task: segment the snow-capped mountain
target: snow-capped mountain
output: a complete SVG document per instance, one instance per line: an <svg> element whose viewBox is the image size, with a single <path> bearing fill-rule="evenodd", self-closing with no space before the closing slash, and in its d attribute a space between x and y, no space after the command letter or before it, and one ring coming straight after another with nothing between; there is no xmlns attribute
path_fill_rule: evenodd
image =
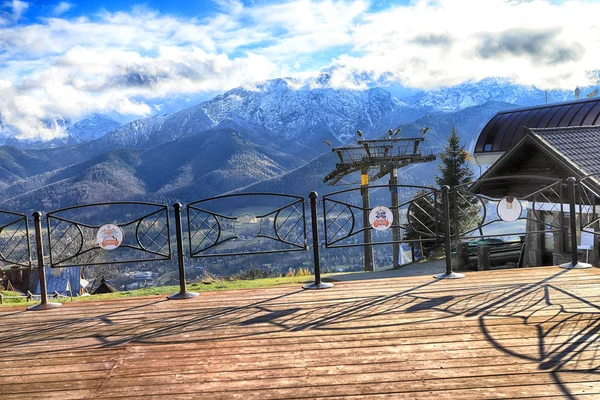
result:
<svg viewBox="0 0 600 400"><path fill-rule="evenodd" d="M109 117L101 114L94 113L74 124L67 127L66 131L69 137L69 144L76 144L91 141L99 138L111 131L119 127L121 124Z"/></svg>
<svg viewBox="0 0 600 400"><path fill-rule="evenodd" d="M216 124L227 118L233 118L246 121L270 131L302 143L315 143L327 139L343 143L354 137L356 130L361 129L367 135L379 129L389 129L389 115L394 114L396 119L395 123L406 122L416 117L418 110L395 98L382 88L374 88L366 90L353 90L322 88L312 88L293 78L270 80L251 87L242 87L231 90L200 105L206 114Z"/></svg>
<svg viewBox="0 0 600 400"><path fill-rule="evenodd" d="M422 115L419 110L397 99L384 89L352 90L324 88L313 88L290 78L263 82L250 87L239 87L200 104L175 113L140 119L126 124L112 131L97 144L103 148L149 148L225 124L233 124L259 136L272 135L302 144L321 148L323 139L336 144L344 143L354 137L357 129L361 129L367 136L401 123L409 122Z"/></svg>
<svg viewBox="0 0 600 400"><path fill-rule="evenodd" d="M487 78L481 81L465 83L452 87L446 87L422 92L406 100L410 104L424 111L453 112L486 103L490 101L510 103L526 106L545 104L547 94L549 103L565 101L573 99L572 92L559 90L545 91L532 86L515 85L504 79Z"/></svg>
<svg viewBox="0 0 600 400"><path fill-rule="evenodd" d="M121 126L94 140L93 128L104 125L99 118L90 120L88 134L79 133L70 139L86 142L67 147L23 151L5 147L4 165L0 169L0 183L4 188L0 201L19 207L41 208L43 198L49 208L75 204L82 199L89 202L124 199L142 199L154 201L189 201L251 185L270 178L264 189L279 189L279 185L297 185L300 191L312 190L307 185L317 184L336 161L329 157L317 157L330 149L321 142L328 140L333 145L351 142L359 128L367 137L383 137L390 128L402 127L402 135L415 136L423 126L431 127L422 150L435 152L444 142L453 123L468 144L477 135L481 125L500 109L516 107L512 104L487 102L487 98L501 98L522 93L509 99L516 102L535 101L536 90L513 88L492 83L483 88L465 86L432 93L432 97L421 96L413 106L403 102L384 89L349 90L315 87L290 79L277 79L246 87L236 88L205 102L178 112L136 120ZM407 171L403 178L408 182L421 184L431 178L436 166L432 164L429 168ZM461 108L478 100L485 104L474 108ZM437 109L460 108L459 112L439 112ZM282 180L276 178L297 169L295 173ZM301 176L303 171L312 171L310 178Z"/></svg>
<svg viewBox="0 0 600 400"><path fill-rule="evenodd" d="M276 79L236 88L205 102L178 112L136 120L121 126L109 117L93 114L74 124L63 121L68 136L47 142L21 141L6 136L3 143L20 148L51 148L94 141L100 149L129 148L151 148L178 138L194 134L230 121L258 135L268 133L316 148L325 139L335 145L350 142L359 128L367 137L379 136L384 132L401 124L412 122L426 114L434 112L454 112L491 101L523 105L544 104L547 95L549 103L573 98L572 92L556 91L545 92L537 88L515 85L505 80L489 78L479 82L467 83L452 87L421 92L408 98L399 99L383 88L373 87L363 90L333 89L329 87L329 74L323 73L317 78L305 81L289 78ZM361 78L368 82L368 77L355 76L356 86L368 87L360 84Z"/></svg>
<svg viewBox="0 0 600 400"><path fill-rule="evenodd" d="M119 127L121 124L111 118L104 115L94 113L77 122L72 124L67 120L61 119L48 122L49 125L55 124L65 129L65 136L48 141L34 140L19 140L15 138L17 132L10 129L10 127L4 130L1 129L2 125L0 120L0 131L3 131L4 136L0 138L1 145L9 145L21 149L46 149L78 144L88 142L102 137L111 131Z"/></svg>

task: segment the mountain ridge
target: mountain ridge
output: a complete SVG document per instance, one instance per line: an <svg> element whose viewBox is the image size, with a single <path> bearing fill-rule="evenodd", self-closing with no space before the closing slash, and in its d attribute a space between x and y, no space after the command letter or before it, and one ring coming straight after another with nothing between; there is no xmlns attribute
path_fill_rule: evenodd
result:
<svg viewBox="0 0 600 400"><path fill-rule="evenodd" d="M329 88L312 88L296 80L279 79L256 84L252 87L236 88L212 99L174 113L139 119L123 125L94 140L56 148L22 150L7 146L0 147L0 185L4 190L0 198L5 206L17 207L21 205L33 209L71 205L85 201L93 202L140 199L156 201L185 201L247 189L262 191L289 191L305 195L311 190L330 190L318 182L335 167L336 158L322 154L328 150L323 141L335 146L352 143L359 128L367 139L385 137L388 129L400 127L402 137L416 137L424 126L431 127L419 149L425 152L439 153L454 122L467 148L472 146L481 128L496 112L517 107L522 104L492 101L466 108L469 104L494 96L527 102L535 102L540 90L528 88L522 90L501 82L488 82L483 87L465 86L433 92L429 97L414 97L414 104L409 105L382 88L371 88L364 90L337 90ZM405 183L420 185L432 180L437 168L412 166L401 170L401 177ZM457 101L458 92L474 89L474 93Z"/></svg>

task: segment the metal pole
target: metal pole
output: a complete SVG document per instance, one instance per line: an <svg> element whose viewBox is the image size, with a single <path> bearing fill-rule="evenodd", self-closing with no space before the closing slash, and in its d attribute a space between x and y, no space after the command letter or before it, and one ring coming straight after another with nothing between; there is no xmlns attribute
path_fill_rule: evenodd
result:
<svg viewBox="0 0 600 400"><path fill-rule="evenodd" d="M178 263L180 286L180 292L166 297L170 300L179 300L197 297L200 293L192 292L187 292L186 287L185 267L184 263L183 242L183 236L181 218L181 210L182 206L181 203L176 202L173 206L174 209L176 234L177 248Z"/></svg>
<svg viewBox="0 0 600 400"><path fill-rule="evenodd" d="M317 203L318 193L313 191L309 193L311 214L312 239L314 268L315 278L315 283L304 285L303 289L324 289L333 287L333 284L321 282L320 269L320 256L319 245L318 226Z"/></svg>
<svg viewBox="0 0 600 400"><path fill-rule="evenodd" d="M362 175L367 177L361 187L363 222L364 259L364 271L374 271L374 260L372 242L372 234L369 219L370 207L370 203L367 171L362 171Z"/></svg>
<svg viewBox="0 0 600 400"><path fill-rule="evenodd" d="M35 236L36 247L40 286L41 302L40 304L27 308L27 310L34 311L50 309L62 306L62 303L49 303L47 295L46 279L44 261L43 245L42 241L41 212L34 212L33 215L34 220Z"/></svg>
<svg viewBox="0 0 600 400"><path fill-rule="evenodd" d="M389 183L391 194L392 212L394 223L392 227L392 239L393 243L392 247L393 257L392 256L393 263L393 267L399 266L400 236L400 232L399 228L400 224L398 207L399 203L398 192L398 173L396 168L393 168L390 173L390 178Z"/></svg>
<svg viewBox="0 0 600 400"><path fill-rule="evenodd" d="M446 265L446 272L435 275L434 274L434 278L439 279L454 279L463 278L465 274L454 273L452 270L451 238L450 204L449 199L449 186L443 184L442 188L442 193L444 224L445 253L446 259L445 261Z"/></svg>
<svg viewBox="0 0 600 400"><path fill-rule="evenodd" d="M575 196L576 198L575 187L576 179L573 177L568 177L567 181L569 196L570 227L571 231L570 233L571 243L572 261L569 263L561 264L560 267L569 269L573 268L582 269L589 268L592 266L586 263L580 262L579 263L578 259L576 215Z"/></svg>

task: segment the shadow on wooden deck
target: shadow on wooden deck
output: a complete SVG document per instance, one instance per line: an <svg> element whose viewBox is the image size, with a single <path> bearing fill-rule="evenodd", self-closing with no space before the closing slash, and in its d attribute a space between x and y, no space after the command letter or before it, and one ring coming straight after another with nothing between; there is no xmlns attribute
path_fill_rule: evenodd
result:
<svg viewBox="0 0 600 400"><path fill-rule="evenodd" d="M599 354L600 312L597 292L600 276L596 270L560 270L556 268L470 273L466 279L451 282L428 279L424 277L338 284L332 289L317 292L288 288L206 293L196 299L176 302L141 300L80 303L42 313L0 312L2 350L0 391L10 398L26 398L36 392L52 398L107 398L155 396L218 398L359 398L385 396L397 398L453 398L600 397ZM66 367L71 373L58 373Z"/></svg>

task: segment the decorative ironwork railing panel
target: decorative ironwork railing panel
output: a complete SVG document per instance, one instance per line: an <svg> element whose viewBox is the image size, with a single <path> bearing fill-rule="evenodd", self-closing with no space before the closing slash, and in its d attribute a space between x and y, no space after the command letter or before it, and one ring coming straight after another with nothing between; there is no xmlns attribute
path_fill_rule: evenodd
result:
<svg viewBox="0 0 600 400"><path fill-rule="evenodd" d="M272 193L239 193L241 194L226 195L200 200L187 205L188 238L191 258L226 256L277 253L307 250L304 197Z"/></svg>
<svg viewBox="0 0 600 400"><path fill-rule="evenodd" d="M65 267L169 260L171 256L171 247L168 206L142 202L111 202L76 206L53 211L47 214L47 229L50 263L51 267Z"/></svg>
<svg viewBox="0 0 600 400"><path fill-rule="evenodd" d="M373 240L371 244L375 245L439 241L442 223L441 192L429 187L405 185L376 185L365 187L353 188L327 194L322 198L323 206L323 226L325 237L325 247L330 248L336 248L368 245L360 234L368 230L373 231ZM386 224L385 229L377 229L377 209L382 209L384 213L391 212L390 225ZM369 205L365 208L361 194L365 190L369 191ZM397 194L398 204L392 204L392 190ZM367 216L375 220L371 223Z"/></svg>
<svg viewBox="0 0 600 400"><path fill-rule="evenodd" d="M0 270L10 270L31 269L31 250L27 216L23 214L6 211L0 211Z"/></svg>
<svg viewBox="0 0 600 400"><path fill-rule="evenodd" d="M564 182L558 179L535 176L510 176L485 179L453 188L450 193L451 229L452 236L464 240L470 240L482 238L518 236L529 234L550 233L562 230L562 213L568 209L568 199L563 188ZM514 182L519 182L521 188L518 195L512 195L511 189L501 190L502 196L492 196L480 194L478 189L487 184L493 184L498 187L503 186L509 189ZM526 224L529 220L537 223L544 229L527 229ZM523 192L523 183L528 180L532 181L531 190Z"/></svg>
<svg viewBox="0 0 600 400"><path fill-rule="evenodd" d="M581 179L577 188L576 194L578 209L580 228L581 231L598 236L600 236L600 213L598 210L599 204L597 199L600 198L600 175L596 174L587 176Z"/></svg>

